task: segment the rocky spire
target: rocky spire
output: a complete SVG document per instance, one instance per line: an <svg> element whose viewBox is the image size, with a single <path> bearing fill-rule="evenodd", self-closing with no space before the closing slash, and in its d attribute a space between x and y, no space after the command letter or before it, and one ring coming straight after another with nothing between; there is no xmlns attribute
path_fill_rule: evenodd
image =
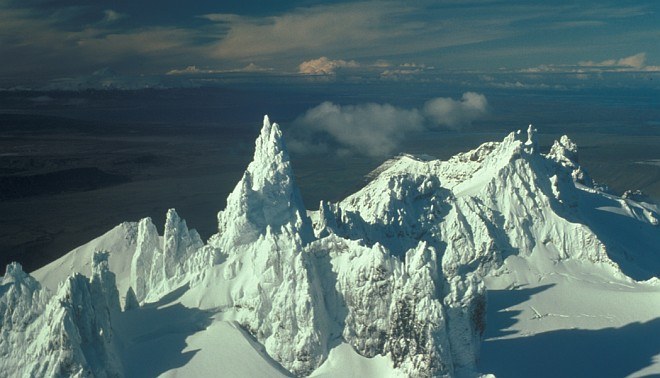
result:
<svg viewBox="0 0 660 378"><path fill-rule="evenodd" d="M310 221L306 215L306 211L295 181L288 152L284 143L282 133L278 125L270 122L269 117L265 116L260 134L256 141L253 161L249 165L241 180L229 196L226 209L218 214L220 245L226 247L248 243L265 234L268 227L277 234L282 227L289 225L300 235L303 242L309 241L313 236Z"/></svg>
<svg viewBox="0 0 660 378"><path fill-rule="evenodd" d="M537 130L535 128L534 129L532 124L529 124L527 131L527 141L524 143L526 151L533 154L538 152L538 143L536 135Z"/></svg>

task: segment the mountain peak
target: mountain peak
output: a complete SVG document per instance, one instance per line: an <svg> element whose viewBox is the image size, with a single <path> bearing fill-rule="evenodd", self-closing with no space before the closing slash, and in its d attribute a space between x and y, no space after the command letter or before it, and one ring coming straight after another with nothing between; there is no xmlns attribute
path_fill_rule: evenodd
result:
<svg viewBox="0 0 660 378"><path fill-rule="evenodd" d="M270 122L269 117L265 114L262 127L260 134L255 143L255 151L253 160L248 167L248 171L252 174L252 185L253 189L257 190L269 184L277 183L277 179L283 176L292 176L289 154L283 139L282 133L278 124Z"/></svg>
<svg viewBox="0 0 660 378"><path fill-rule="evenodd" d="M220 245L227 247L253 241L266 233L269 227L277 233L280 228L286 225L290 225L299 232L304 242L311 240L313 234L310 221L307 217L305 208L295 180L288 152L278 123L271 123L269 118L265 115L262 128L255 144L255 153L242 178L227 199L227 208L218 214L219 230L223 240Z"/></svg>

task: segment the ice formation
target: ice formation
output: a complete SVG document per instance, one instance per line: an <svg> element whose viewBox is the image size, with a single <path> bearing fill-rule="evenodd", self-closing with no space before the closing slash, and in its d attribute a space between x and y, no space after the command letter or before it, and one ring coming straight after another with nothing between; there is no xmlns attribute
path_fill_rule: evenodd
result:
<svg viewBox="0 0 660 378"><path fill-rule="evenodd" d="M576 145L565 136L556 141L547 155L542 155L531 124L525 137L519 132L443 161L401 155L378 169L364 188L338 203L321 202L318 212L306 213L280 129L266 117L256 142L254 158L218 215L218 232L206 243L172 210L168 211L162 237L149 217L136 224L125 224L86 247L36 273L41 277L58 277L64 272L71 275L53 294L15 264L9 265L0 287L0 370L10 375L73 375L118 376L131 374L123 369L127 357L121 353L122 337L133 341L121 323L127 318L158 322L159 301L171 296L177 305L214 312L217 322L231 322L255 339L267 355L288 372L301 377L313 374L329 357L334 345L346 343L361 357L388 359L392 372L409 376L478 376L479 347L486 325L487 296L483 277L505 274L504 261L513 256L529 262L527 267L549 272L561 261L578 261L603 267L615 278L632 282L620 269L648 279L660 270L652 246L660 242L656 206L602 193L593 184L578 162ZM624 226L644 237L635 244L607 239L606 223L596 221L595 210L609 206L627 217ZM86 268L74 258L106 245L119 249L93 255L90 279L77 273ZM119 305L118 284L125 295L123 312ZM642 264L620 264L634 257ZM116 278L109 268L122 273Z"/></svg>
<svg viewBox="0 0 660 378"><path fill-rule="evenodd" d="M107 253L101 252L94 255L91 279L76 273L63 282L56 294L49 297L35 280L24 272L18 264L9 265L2 282L2 296L0 300L0 309L2 309L0 347L2 358L0 364L2 374L8 376L52 376L56 377L81 376L113 377L122 375L123 371L113 324L120 313L119 300L114 274L108 270Z"/></svg>
<svg viewBox="0 0 660 378"><path fill-rule="evenodd" d="M137 247L131 263L130 280L137 301L155 300L186 282L185 270L187 262L195 252L203 246L200 236L195 229L189 230L184 219L180 218L174 209L170 209L167 213L164 229L164 234L162 238L158 235L157 231L150 218L142 219L138 225Z"/></svg>

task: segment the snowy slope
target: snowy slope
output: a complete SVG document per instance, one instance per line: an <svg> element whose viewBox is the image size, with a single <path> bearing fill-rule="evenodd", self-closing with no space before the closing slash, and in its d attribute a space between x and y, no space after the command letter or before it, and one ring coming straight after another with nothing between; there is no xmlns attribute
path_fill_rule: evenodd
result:
<svg viewBox="0 0 660 378"><path fill-rule="evenodd" d="M152 376L216 376L220 370L227 376L479 376L479 371L508 376L640 376L660 372L660 353L655 342L660 336L660 234L658 208L631 195L623 199L597 190L579 163L577 147L565 136L555 142L548 154L540 154L533 127L443 161L404 155L389 161L372 173L369 185L339 203L321 202L318 212L308 213L304 208L280 129L266 118L255 146L255 157L218 215L218 232L206 243L171 209L161 237L149 217L137 223L125 223L28 276L16 264L9 267L0 287L0 346L4 371L62 374L90 371L97 375ZM21 354L40 355L46 351L53 357L35 365L20 358ZM84 308L84 315L71 315L67 309ZM617 340L637 346L624 348Z"/></svg>
<svg viewBox="0 0 660 378"><path fill-rule="evenodd" d="M91 275L92 258L95 251L112 251L109 256L110 270L117 275L117 285L120 293L125 293L129 286L130 266L133 256L137 239L137 224L132 222L124 222L101 236L71 251L65 255L49 264L31 273L44 287L52 291L56 291L59 285L72 273L79 273L87 276Z"/></svg>

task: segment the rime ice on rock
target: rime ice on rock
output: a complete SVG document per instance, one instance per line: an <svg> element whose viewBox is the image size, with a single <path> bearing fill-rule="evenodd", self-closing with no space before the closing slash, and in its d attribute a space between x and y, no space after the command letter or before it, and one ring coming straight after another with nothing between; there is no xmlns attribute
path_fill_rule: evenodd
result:
<svg viewBox="0 0 660 378"><path fill-rule="evenodd" d="M313 237L311 226L291 168L289 156L279 126L275 123L271 124L269 118L265 116L260 134L256 141L254 157L240 181L227 199L227 208L218 214L218 238L213 240L213 244L223 249L224 253L232 254L232 247L253 242L266 233L268 227L273 233L279 233L281 228L288 227L300 236L303 243L308 243Z"/></svg>
<svg viewBox="0 0 660 378"><path fill-rule="evenodd" d="M416 248L410 250L406 253L404 265L393 294L389 317L390 321L389 337L384 349L392 358L395 365L408 376L455 376L455 358L452 354L452 341L448 332L451 326L439 294L442 290L436 257L436 251L425 243L421 242ZM470 332L471 324L465 324L464 332Z"/></svg>
<svg viewBox="0 0 660 378"><path fill-rule="evenodd" d="M124 375L117 348L117 342L114 334L113 319L120 311L114 274L108 270L107 253L97 252L93 256L91 280L77 273L69 277L60 287L57 293L48 300L34 279L20 270L20 266L13 265L3 280L3 285L8 284L10 289L0 295L0 308L4 308L4 315L0 322L1 327L0 340L0 371L9 376L81 376L114 377ZM12 306L4 307L9 302Z"/></svg>
<svg viewBox="0 0 660 378"><path fill-rule="evenodd" d="M231 295L238 322L261 342L270 356L296 375L307 375L320 365L327 354L324 305L323 299L310 262L310 256L302 250L314 237L311 225L295 182L288 155L279 126L271 123L266 115L259 137L256 141L254 158L240 181L227 199L227 208L218 214L219 232L208 242L226 257L224 279L235 283Z"/></svg>
<svg viewBox="0 0 660 378"><path fill-rule="evenodd" d="M536 134L537 130L533 128L533 127L532 123L528 126L527 133L527 141L524 143L526 151L530 153L530 154L537 153L538 153L538 142L536 136Z"/></svg>
<svg viewBox="0 0 660 378"><path fill-rule="evenodd" d="M547 156L548 158L553 160L570 170L571 170L571 176L575 182L588 186L593 186L593 182L591 179L579 164L577 145L573 142L564 134L559 140L555 140Z"/></svg>
<svg viewBox="0 0 660 378"><path fill-rule="evenodd" d="M321 202L319 212L312 215L314 230L302 204L279 127L265 118L252 162L227 201L227 208L218 214L219 231L206 246L173 210L169 210L162 238L149 218L140 221L124 309L139 308L139 302L159 299L187 282L190 288L180 299L203 308L222 308L222 317L233 320L263 345L267 354L296 376L310 375L327 358L330 346L338 340L348 343L362 357L387 356L398 372L411 376L478 376L476 362L485 325L486 292L481 276L500 274L502 264L510 255L538 270L572 259L582 264L595 263L621 273L609 257L610 250L589 227L583 212L585 198L596 203L619 204L641 226L657 224L657 208L603 194L591 186L578 164L576 146L565 136L556 141L547 155L540 155L534 129L529 125L526 141L521 131L443 161L401 156L381 166L363 189L338 203ZM108 269L108 254L96 253L93 260L91 280L78 274L69 277L53 297L16 264L10 265L0 285L0 371L11 376L122 375L121 362L117 355L119 301L114 276Z"/></svg>
<svg viewBox="0 0 660 378"><path fill-rule="evenodd" d="M163 295L185 283L186 279L186 263L203 244L199 235L195 229L188 229L185 221L179 217L174 209L170 209L167 213L163 238L158 235L156 228L150 218L142 219L138 225L137 247L131 263L131 278L130 283L139 302L146 300L157 300Z"/></svg>
<svg viewBox="0 0 660 378"><path fill-rule="evenodd" d="M0 331L5 331L23 327L28 325L39 313L42 306L43 306L41 285L32 277L22 270L22 266L18 263L14 262L7 265L5 274L0 281L0 323ZM0 352L3 351L2 344L4 339L0 339Z"/></svg>

